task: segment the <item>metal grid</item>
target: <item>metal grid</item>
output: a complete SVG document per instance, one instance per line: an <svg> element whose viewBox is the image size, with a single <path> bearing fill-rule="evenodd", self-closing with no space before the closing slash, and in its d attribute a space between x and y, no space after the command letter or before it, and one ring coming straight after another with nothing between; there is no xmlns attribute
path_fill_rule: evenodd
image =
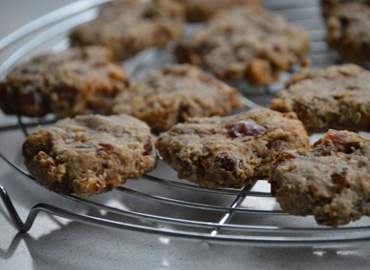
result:
<svg viewBox="0 0 370 270"><path fill-rule="evenodd" d="M141 180L130 182L126 185L116 188L110 193L100 196L113 197L109 202L95 198L82 199L72 195L54 195L64 197L91 210L83 213L76 212L46 204L38 204L32 208L25 222L20 219L4 187L0 185L1 197L15 225L20 231L25 232L30 229L39 212L42 212L80 222L118 229L127 229L164 235L217 242L236 242L257 245L308 246L320 244L334 244L370 240L370 226L362 226L358 223L336 229L317 226L312 218L300 218L289 216L280 210L269 192L269 186L266 181L259 181L241 190L229 189L214 189L202 188L187 182L176 179L172 170L159 159L158 169L152 173L143 176ZM57 37L65 35L71 28L93 18L95 13L91 9L101 4L107 0L95 0L78 2L55 11L27 25L0 41L0 52L16 48L0 67L0 78L20 59L28 55L43 44ZM311 51L308 55L316 66L325 66L333 63L336 56L328 52L324 39L325 32L317 2L309 0L301 1L265 0L265 5L271 10L282 15L308 29L312 40ZM142 69L156 67L172 61L169 51L171 47L164 50L150 49L124 64L131 74L136 76ZM280 83L264 89L256 90L244 85L238 85L240 90L249 96L243 100L247 109L267 103L281 87ZM7 132L22 132L25 136L31 128L41 123L46 125L56 121L48 118L35 121L18 117L17 122L0 126L0 137L5 138ZM33 181L34 179L24 168L10 157L0 151L0 156L17 171ZM62 37L54 48L60 50L67 45ZM37 32L32 39L25 41L27 37ZM21 44L17 49L16 44Z"/></svg>

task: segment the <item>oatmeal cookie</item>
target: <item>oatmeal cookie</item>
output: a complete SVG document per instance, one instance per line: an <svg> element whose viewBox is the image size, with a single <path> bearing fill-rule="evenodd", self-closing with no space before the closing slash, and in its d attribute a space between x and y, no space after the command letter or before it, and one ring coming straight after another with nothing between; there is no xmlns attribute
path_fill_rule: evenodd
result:
<svg viewBox="0 0 370 270"><path fill-rule="evenodd" d="M230 9L236 6L240 6L244 5L251 6L256 6L260 4L260 0L206 0L208 1L200 0L174 0L180 3L185 7L186 16L186 20L190 22L201 22L206 21L210 18L217 12L224 10Z"/></svg>
<svg viewBox="0 0 370 270"><path fill-rule="evenodd" d="M321 0L321 4L324 17L326 17L330 15L336 7L337 7L343 4L350 3L351 3L370 4L370 0Z"/></svg>
<svg viewBox="0 0 370 270"><path fill-rule="evenodd" d="M275 16L261 8L255 8L239 7L223 12L219 13L208 22L204 28L196 32L189 37L189 40L177 46L175 53L180 62L188 62L206 67L216 76L222 80L234 82L246 80L253 86L262 86L278 80L280 72L287 69L292 65L300 61L308 50L309 44L309 40L308 33L304 30L293 25L281 17Z"/></svg>
<svg viewBox="0 0 370 270"><path fill-rule="evenodd" d="M370 1L349 1L351 2L340 4L338 5L331 10L327 17L328 34L327 39L328 44L331 49L335 50L340 54L342 59L346 61L352 61L360 63L365 63L370 61Z"/></svg>
<svg viewBox="0 0 370 270"><path fill-rule="evenodd" d="M76 48L72 49L56 54L49 54L37 57L26 63L20 65L11 71L0 85L0 105L3 111L8 114L17 114L32 117L39 117L44 116L49 113L53 113L58 117L73 116L79 114L84 114L87 109L98 110L107 110L111 105L114 97L119 93L127 90L129 85L129 81L124 69L119 65L114 64L111 60L111 54L107 49L100 47L89 47L84 49Z"/></svg>
<svg viewBox="0 0 370 270"><path fill-rule="evenodd" d="M271 169L270 178L274 193L283 210L291 214L303 216L313 215L319 224L334 226L344 225L359 218L364 215L370 216L370 140L358 134L346 131L329 130L325 136L316 142L311 150L301 150L297 152L288 151L281 153Z"/></svg>
<svg viewBox="0 0 370 270"><path fill-rule="evenodd" d="M147 48L155 46L161 47L165 47L169 41L180 39L182 30L184 13L183 7L178 3L168 0L155 0L147 2L142 2L138 0L132 0L128 1L115 1L107 4L102 8L98 17L94 20L74 30L70 35L71 42L73 46L102 45L111 49L115 60L124 60Z"/></svg>
<svg viewBox="0 0 370 270"><path fill-rule="evenodd" d="M288 112L292 111L296 112L299 118L310 132L319 132L326 131L330 128L357 131L361 130L366 131L370 131L370 72L363 69L355 65L349 64L348 65L334 66L324 69L305 69L294 75L291 80L287 82L286 89L279 93L276 99L271 102L271 108L281 112Z"/></svg>
<svg viewBox="0 0 370 270"><path fill-rule="evenodd" d="M190 117L221 115L225 114L234 109L238 109L242 106L242 102L237 90L207 75L195 66L187 65L169 65L162 71L151 71L147 73L145 77L132 86L129 92L123 93L116 98L112 109L113 113L126 113L134 116L144 121L149 124L153 131L165 131L178 122L183 122Z"/></svg>
<svg viewBox="0 0 370 270"><path fill-rule="evenodd" d="M39 127L29 136L23 146L23 154L27 168L39 183L53 191L65 194L74 193L78 196L83 197L103 193L124 183L127 178L139 178L146 172L153 170L156 160L156 156L149 127L143 122L133 117L125 115L110 116L86 115L70 119L59 120L55 125L48 128Z"/></svg>
<svg viewBox="0 0 370 270"><path fill-rule="evenodd" d="M267 109L255 109L250 111L228 117L190 118L184 123L175 125L167 132L158 137L156 144L158 149L164 160L170 164L178 173L179 178L187 179L202 186L211 188L226 187L239 188L251 184L252 180L262 179L268 176L270 165L280 151L287 149L309 148L309 140L305 129L294 113L284 114Z"/></svg>

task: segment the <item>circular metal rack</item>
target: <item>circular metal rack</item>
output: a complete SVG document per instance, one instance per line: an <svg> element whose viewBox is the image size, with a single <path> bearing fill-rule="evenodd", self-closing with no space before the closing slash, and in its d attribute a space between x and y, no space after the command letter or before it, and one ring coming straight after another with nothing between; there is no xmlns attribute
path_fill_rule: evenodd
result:
<svg viewBox="0 0 370 270"><path fill-rule="evenodd" d="M203 240L209 242L230 242L247 243L255 245L310 246L320 244L336 244L370 240L370 226L360 221L347 226L335 229L316 225L312 217L294 217L282 212L269 192L270 188L267 181L258 181L252 185L241 190L229 189L214 189L202 188L185 181L178 180L173 170L160 160L155 171L142 177L139 181L133 180L106 194L85 199L79 198L73 195L59 195L91 210L81 213L47 204L38 204L32 208L25 222L20 219L4 187L0 185L0 195L16 227L24 233L30 229L38 213L42 212L76 221L104 227L145 232L176 237ZM4 76L17 62L45 50L59 51L68 47L67 33L72 28L96 17L96 8L107 0L78 1L54 11L26 25L0 41L0 53L9 55L0 66L0 78ZM314 66L326 66L334 63L336 58L327 48L325 41L325 27L321 19L321 12L317 1L307 0L298 1L292 0L265 0L264 5L273 12L283 15L293 22L306 28L311 35L311 49L308 55ZM158 68L173 60L170 46L165 49L152 48L123 63L132 77L149 68ZM272 85L265 89L252 89L248 86L242 85L238 86L242 93L249 97L244 99L246 109L268 104L269 100L281 89L281 83ZM20 117L15 121L0 126L1 139L4 133L10 131L23 132L26 136L30 129L40 124L46 125L56 121L52 118L34 119ZM33 181L33 178L16 159L9 157L3 150L0 155L11 167Z"/></svg>

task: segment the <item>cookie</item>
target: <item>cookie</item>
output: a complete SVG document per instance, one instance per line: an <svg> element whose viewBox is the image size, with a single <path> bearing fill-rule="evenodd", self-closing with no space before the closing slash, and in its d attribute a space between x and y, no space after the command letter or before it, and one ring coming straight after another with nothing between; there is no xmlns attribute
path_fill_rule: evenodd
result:
<svg viewBox="0 0 370 270"><path fill-rule="evenodd" d="M348 3L354 1L352 0L321 0L321 5L323 16L326 18L330 14L333 9L339 5L343 4L344 3ZM358 0L360 1L362 0Z"/></svg>
<svg viewBox="0 0 370 270"><path fill-rule="evenodd" d="M294 113L283 114L267 109L254 109L247 112L227 117L191 118L184 123L175 125L167 132L159 136L156 143L157 148L164 160L178 172L178 177L192 181L203 187L213 188L226 187L239 188L251 184L253 180L262 179L268 176L271 163L281 151L286 149L309 148L309 140L305 129Z"/></svg>
<svg viewBox="0 0 370 270"><path fill-rule="evenodd" d="M330 15L335 8L343 4L350 3L351 3L370 4L370 0L321 0L321 5L324 17L326 17Z"/></svg>
<svg viewBox="0 0 370 270"><path fill-rule="evenodd" d="M96 19L72 31L70 35L71 43L74 46L101 45L105 46L111 49L115 60L124 60L131 57L144 49L155 46L161 47L165 47L169 41L180 39L182 30L184 13L183 7L178 3L168 0L155 0L147 2L142 2L138 0L131 0L129 1L115 1L105 5Z"/></svg>
<svg viewBox="0 0 370 270"><path fill-rule="evenodd" d="M218 13L208 22L204 28L192 34L187 41L177 46L175 53L180 62L187 62L206 67L218 78L225 81L235 82L247 80L252 86L263 86L278 80L280 72L286 70L292 65L300 61L308 50L309 44L309 37L307 31L293 25L281 17L276 16L260 8L237 7L225 12Z"/></svg>
<svg viewBox="0 0 370 270"><path fill-rule="evenodd" d="M59 121L51 127L45 128L39 127L29 136L23 146L23 154L27 168L39 183L51 190L59 193L68 194L73 193L80 197L99 194L125 183L127 178L139 178L146 172L153 170L156 162L156 155L149 127L143 122L133 117L125 115L110 116L87 115L78 116L73 119L68 118Z"/></svg>
<svg viewBox="0 0 370 270"><path fill-rule="evenodd" d="M190 117L194 117L218 115L224 115L232 110L242 107L242 100L236 89L232 88L216 79L210 77L195 66L187 65L169 65L162 71L149 71L142 79L132 86L129 92L122 93L115 100L112 112L116 114L125 113L132 115L144 121L149 124L153 131L165 131L178 122L183 122Z"/></svg>
<svg viewBox="0 0 370 270"><path fill-rule="evenodd" d="M338 52L343 60L347 61L351 61L359 63L365 63L370 61L370 1L350 1L350 2L337 5L329 13L326 20L328 29L327 41L330 48Z"/></svg>
<svg viewBox="0 0 370 270"><path fill-rule="evenodd" d="M301 150L297 152L288 151L281 153L272 167L269 181L272 183L274 193L283 210L288 213L302 216L313 215L319 224L332 226L336 227L358 219L364 215L370 216L370 166L370 140L358 134L346 131L329 130L325 136L316 142L311 150Z"/></svg>
<svg viewBox="0 0 370 270"><path fill-rule="evenodd" d="M304 69L299 73L294 75L287 83L285 89L271 102L271 108L281 112L296 112L299 118L310 132L325 132L330 128L357 131L361 130L366 131L370 130L370 72L363 69L355 65L349 64L348 65L334 66L324 69Z"/></svg>
<svg viewBox="0 0 370 270"><path fill-rule="evenodd" d="M206 1L202 0L174 0L184 5L185 10L186 14L186 20L189 22L201 22L206 21L210 18L216 13L220 11L230 9L236 6L241 6L245 5L250 6L256 6L260 4L260 0L210 0Z"/></svg>
<svg viewBox="0 0 370 270"><path fill-rule="evenodd" d="M49 113L53 113L58 117L73 116L79 114L84 114L88 109L97 110L107 110L111 105L114 97L119 93L127 90L129 85L129 81L124 69L119 65L114 64L111 59L111 54L107 49L100 47L90 47L82 49L76 48L72 49L56 54L48 54L37 57L26 63L20 65L13 69L0 84L0 105L3 111L7 114L17 114L32 117L42 117Z"/></svg>

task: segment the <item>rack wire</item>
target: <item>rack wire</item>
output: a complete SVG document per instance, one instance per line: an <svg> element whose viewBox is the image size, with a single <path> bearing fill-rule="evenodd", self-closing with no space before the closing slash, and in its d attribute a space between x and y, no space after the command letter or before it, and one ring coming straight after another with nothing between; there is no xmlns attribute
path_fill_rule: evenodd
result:
<svg viewBox="0 0 370 270"><path fill-rule="evenodd" d="M4 187L0 185L1 198L15 226L23 233L29 230L40 212L106 228L125 230L132 230L149 233L202 240L209 242L228 242L247 243L255 245L308 246L323 244L344 244L370 240L370 226L354 223L348 226L335 229L317 226L312 218L300 218L289 216L281 211L269 191L269 184L265 181L259 181L243 189L214 189L204 188L177 179L174 173L163 161L159 160L158 169L152 173L145 175L138 181L130 182L105 195L114 198L107 202L99 200L94 197L86 199L79 198L73 195L54 195L63 197L94 211L86 211L90 214L75 212L48 204L37 204L31 209L27 219L23 222L15 209L9 196ZM0 41L0 53L13 50L0 66L0 77L4 76L8 70L20 60L30 55L40 47L55 39L54 50L61 50L68 46L65 37L70 29L95 17L95 8L108 0L77 1L42 17L14 32ZM317 67L333 64L336 58L334 54L330 53L324 41L325 31L317 1L305 0L300 1L288 0L265 0L265 5L271 10L308 29L311 36L311 50L308 56ZM140 71L173 61L169 52L170 48L163 50L151 48L124 64L132 75L136 75ZM239 89L248 95L244 102L246 108L252 108L268 102L281 87L280 83L261 90L252 89L248 86L240 85ZM0 126L0 138L4 138L4 134L10 132L22 132L26 137L30 129L40 124L45 125L53 123L56 119L48 118L33 120L18 116L17 121ZM4 152L0 152L0 156L15 170L27 177L31 181L35 180L22 166Z"/></svg>

